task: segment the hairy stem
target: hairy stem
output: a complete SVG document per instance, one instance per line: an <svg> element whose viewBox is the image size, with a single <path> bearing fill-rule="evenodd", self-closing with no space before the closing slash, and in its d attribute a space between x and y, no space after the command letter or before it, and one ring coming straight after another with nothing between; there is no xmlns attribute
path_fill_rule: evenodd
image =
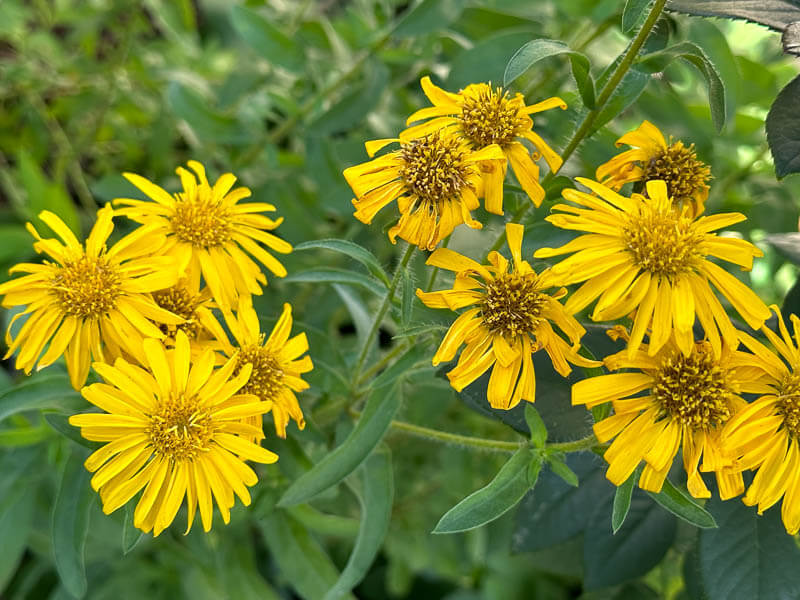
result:
<svg viewBox="0 0 800 600"><path fill-rule="evenodd" d="M356 382L362 379L360 375L373 341L377 334L381 323L392 302L396 288L402 276L402 272L407 265L416 248L413 244L408 244L406 249L396 269L383 301L375 317L370 330L365 339L355 367L353 381Z"/></svg>

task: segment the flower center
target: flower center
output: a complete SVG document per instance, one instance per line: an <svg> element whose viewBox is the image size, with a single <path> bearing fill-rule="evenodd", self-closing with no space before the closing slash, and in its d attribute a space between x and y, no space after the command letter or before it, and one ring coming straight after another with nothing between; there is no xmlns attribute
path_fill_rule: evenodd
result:
<svg viewBox="0 0 800 600"><path fill-rule="evenodd" d="M57 298L64 313L81 318L94 317L113 309L120 292L120 275L105 257L92 258L84 255L59 267L50 281L51 291Z"/></svg>
<svg viewBox="0 0 800 600"><path fill-rule="evenodd" d="M401 155L404 164L400 169L400 176L410 192L428 203L431 210L435 210L436 205L445 200L457 198L464 187L468 185L467 178L470 169L463 161L465 153L460 147L456 138L447 138L436 133L402 144Z"/></svg>
<svg viewBox="0 0 800 600"><path fill-rule="evenodd" d="M207 450L214 432L212 426L212 420L210 416L199 408L197 396L186 397L183 393L161 403L155 413L150 416L150 424L147 432L156 452L175 461L191 460L200 453Z"/></svg>
<svg viewBox="0 0 800 600"><path fill-rule="evenodd" d="M707 189L707 181L711 178L710 167L698 159L693 144L686 148L680 140L668 146L665 151L645 164L643 182L655 180L664 180L667 186L668 194L675 202L684 202L692 199L696 193Z"/></svg>
<svg viewBox="0 0 800 600"><path fill-rule="evenodd" d="M196 339L201 326L195 312L201 302L200 298L189 293L185 288L177 286L153 292L153 299L159 307L169 311L186 320L179 325L157 324L165 335L172 337L181 329L190 339Z"/></svg>
<svg viewBox="0 0 800 600"><path fill-rule="evenodd" d="M520 130L524 129L526 121L524 115L520 115L517 106L513 105L508 96L508 92L498 88L494 91L487 87L478 93L477 97L466 96L462 108L461 121L464 134L476 147L481 148L495 143L501 146L506 146L512 142Z"/></svg>
<svg viewBox="0 0 800 600"><path fill-rule="evenodd" d="M698 248L702 240L702 236L690 228L691 220L671 210L665 213L647 206L642 213L630 216L624 228L623 237L626 246L633 255L635 265L655 275L672 276L693 270L701 259L702 255Z"/></svg>
<svg viewBox="0 0 800 600"><path fill-rule="evenodd" d="M537 291L537 276L532 273L522 276L515 273L501 275L485 285L486 294L481 306L482 318L487 328L494 333L499 333L511 338L519 334L529 334L533 332L541 321L541 314L546 297Z"/></svg>
<svg viewBox="0 0 800 600"><path fill-rule="evenodd" d="M784 419L784 426L792 438L800 439L800 376L793 374L786 376L779 387L779 395L777 405L778 412Z"/></svg>
<svg viewBox="0 0 800 600"><path fill-rule="evenodd" d="M219 246L230 240L231 236L231 226L229 210L216 201L209 192L208 197L184 197L175 203L174 212L170 220L173 233L183 242L204 248Z"/></svg>
<svg viewBox="0 0 800 600"><path fill-rule="evenodd" d="M260 344L240 348L236 372L247 363L252 364L252 372L247 384L238 393L256 395L263 401L276 399L283 386L283 377L284 373L275 357Z"/></svg>
<svg viewBox="0 0 800 600"><path fill-rule="evenodd" d="M731 401L734 393L727 380L725 371L716 362L708 344L698 343L689 358L678 352L663 362L656 375L652 394L655 401L659 403L665 416L695 429L712 429L722 425L732 416Z"/></svg>

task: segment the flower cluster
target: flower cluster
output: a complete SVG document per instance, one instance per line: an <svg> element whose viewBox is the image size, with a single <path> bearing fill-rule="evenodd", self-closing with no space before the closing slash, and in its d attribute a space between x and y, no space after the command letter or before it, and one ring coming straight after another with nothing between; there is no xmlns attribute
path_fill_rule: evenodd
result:
<svg viewBox="0 0 800 600"><path fill-rule="evenodd" d="M101 411L71 416L70 421L86 439L104 444L85 461L107 514L122 506L143 489L134 513L134 526L157 535L171 523L186 498L189 530L198 510L205 531L211 528L214 501L227 524L236 495L247 506L257 475L245 461L273 463L278 456L259 445L264 437L262 415L271 411L277 434L285 438L289 418L304 426L303 416L295 393L309 387L301 376L312 369L305 333L292 336L291 306L287 304L268 338L262 331L251 300L267 281L259 263L280 277L287 271L267 249L288 254L292 246L272 233L281 222L262 215L276 208L263 202L242 203L251 190L234 186L236 178L228 172L211 185L200 162L189 161L192 171L177 168L183 190L173 195L137 174L124 176L151 200L122 199L100 209L89 237L83 242L55 215L45 211L38 216L58 237L43 237L31 223L27 228L35 238L34 249L48 257L42 264L18 264L10 271L26 273L0 286L4 307L24 307L13 317L7 332L8 357L16 353L16 365L27 373L51 365L63 354L72 386ZM140 225L109 248L114 215L127 216ZM91 367L103 381L85 385ZM231 342L222 323L234 336Z"/></svg>

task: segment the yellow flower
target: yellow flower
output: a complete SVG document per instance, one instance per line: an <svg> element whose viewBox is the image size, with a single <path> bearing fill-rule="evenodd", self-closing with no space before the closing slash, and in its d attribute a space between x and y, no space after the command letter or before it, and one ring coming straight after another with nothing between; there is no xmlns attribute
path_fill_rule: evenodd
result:
<svg viewBox="0 0 800 600"><path fill-rule="evenodd" d="M184 277L171 287L152 292L153 301L160 307L182 318L183 322L176 324L161 324L160 329L166 336L166 345L174 345L177 331L183 331L192 342L192 353L193 359L205 349L221 350L229 343L225 331L212 310L217 307L211 298L211 290L206 286L201 292L199 273L193 278Z"/></svg>
<svg viewBox="0 0 800 600"><path fill-rule="evenodd" d="M752 355L723 346L719 355L707 341L693 342L691 352L686 356L672 339L653 355L644 346L630 358L625 350L606 358L605 363L610 370L635 369L631 372L610 374L578 381L572 388L572 403L585 405L589 408L612 401L615 414L594 425L594 433L602 444L615 438L603 456L609 464L606 477L617 486L625 482L641 462L646 462L639 481L641 489L656 492L660 490L677 453L681 449L690 492L695 498L711 497L699 472L715 472L722 500L733 497L744 491L742 476L732 457L724 452L721 442L722 427L747 404L738 394L757 391L762 388L753 378Z"/></svg>
<svg viewBox="0 0 800 600"><path fill-rule="evenodd" d="M387 233L394 244L398 237L423 249L432 250L459 225L463 223L474 229L481 228L481 223L473 219L469 212L479 207L478 197L481 192L481 166L504 159L499 146L491 145L478 152L472 152L463 141L446 133L434 132L426 136L401 142L401 148L362 164L345 169L343 174L356 196L352 202L356 209L354 217L368 225L380 209L396 200L402 217ZM389 143L401 141L397 139L384 139L365 143L369 157Z"/></svg>
<svg viewBox="0 0 800 600"><path fill-rule="evenodd" d="M757 357L764 370L762 396L745 408L727 423L723 432L723 444L739 461L739 469L753 469L757 471L742 501L749 506L757 505L759 515L783 498L781 510L783 522L788 533L794 535L800 530L800 352L797 347L800 336L800 322L795 315L791 315L794 332L794 339L789 333L777 306L772 306L779 318L780 337L764 326L763 331L782 359L748 334L741 332L742 343L753 352L752 363Z"/></svg>
<svg viewBox="0 0 800 600"><path fill-rule="evenodd" d="M161 252L176 259L180 273L197 271L201 273L217 304L225 310L235 306L239 295L262 294L261 284L266 284L266 278L258 265L248 254L258 260L274 274L280 277L287 275L284 266L259 244L281 253L291 253L291 244L268 232L277 228L283 219L272 220L258 213L275 210L274 205L258 202L238 204L240 200L251 195L250 189L242 187L232 189L237 177L230 173L223 174L212 187L207 180L203 164L190 160L187 164L195 171L196 176L179 166L176 171L182 181L183 191L173 196L141 176L131 173L124 173L125 178L155 202L116 198L115 203L127 206L115 212L144 225L149 225L156 234L167 237L167 242Z"/></svg>
<svg viewBox="0 0 800 600"><path fill-rule="evenodd" d="M568 362L583 366L597 366L596 362L585 359L577 354L577 347L585 330L557 301L567 293L563 287L550 295L544 292L555 285L551 272L545 271L538 275L520 255L524 226L508 223L506 229L513 264L509 273L509 262L496 251L489 254L490 266L484 266L449 249L439 248L429 258L426 264L456 272L453 289L426 293L417 289L417 295L428 307L456 309L473 306L457 318L448 331L433 358L433 365L452 360L462 344L466 345L455 368L447 374L452 386L459 392L488 370L492 369L487 392L488 402L495 408L510 409L522 400L534 402L536 385L532 354L543 348L550 357L556 370L565 377L572 370ZM571 340L571 346L554 330L554 324Z"/></svg>
<svg viewBox="0 0 800 600"><path fill-rule="evenodd" d="M28 222L27 229L38 240L32 245L38 253L44 253L55 262L45 260L43 264L18 263L9 271L29 273L0 285L0 295L5 295L1 305L6 307L27 306L10 322L6 338L8 349L5 359L19 349L16 366L28 373L36 366L40 369L50 365L63 354L73 387L78 390L85 382L92 360L110 360L123 355L142 356L141 344L145 337L164 337L151 320L161 324L178 324L182 319L158 307L147 294L175 283L177 275L172 258L151 256L164 244L164 237L149 228L142 228L126 236L108 250L106 242L113 229L111 206L98 210L97 220L83 245L59 217L46 210L38 216L61 240L41 237L33 225ZM14 338L11 334L15 320L27 317Z"/></svg>
<svg viewBox="0 0 800 600"><path fill-rule="evenodd" d="M668 194L677 205L691 207L694 216L700 215L704 210L704 204L708 197L709 189L707 182L711 177L710 166L697 159L693 144L687 147L679 140L668 144L660 130L646 119L637 129L622 136L616 142L617 147L626 144L635 148L623 152L597 168L596 175L597 180L617 191L625 184L631 182L640 182L644 184L649 181L663 180L667 183Z"/></svg>
<svg viewBox="0 0 800 600"><path fill-rule="evenodd" d="M291 305L285 302L281 315L268 338L261 332L258 317L248 297L241 297L236 318L226 314L228 325L238 344L238 349L230 347L227 353L231 356L236 356L236 370L253 369L247 384L242 389L242 393L251 394L271 404L276 433L282 438L286 438L286 428L291 417L301 430L305 427L305 421L295 393L308 389L309 385L300 377L314 368L309 355L302 356L309 349L305 332L289 338L292 327ZM261 425L261 418L256 416L257 426Z"/></svg>
<svg viewBox="0 0 800 600"><path fill-rule="evenodd" d="M423 91L433 105L415 112L407 120L408 124L433 117L430 121L410 128L401 134L401 138L422 136L444 128L451 128L467 141L472 149L479 150L493 144L499 145L506 159L502 163L485 165L485 209L496 214L503 214L503 182L509 161L521 186L538 208L546 194L539 183L539 168L533 161L543 157L554 174L559 170L563 161L533 129L531 114L558 107L566 110L567 104L557 96L532 105L526 105L523 95L517 93L512 97L501 88L494 89L487 83L471 84L455 95L435 86L427 76L420 81ZM532 155L519 139L529 140L536 150Z"/></svg>
<svg viewBox="0 0 800 600"><path fill-rule="evenodd" d="M549 257L574 252L551 269L564 277L564 285L586 281L568 299L564 307L573 315L599 298L591 317L595 321L616 320L636 310L629 347L631 357L639 347L646 330L651 329L649 351L652 356L665 344L674 328L677 344L687 357L694 347L692 328L697 316L717 354L721 348L720 334L730 347L738 346L737 333L710 285L714 285L752 328L758 329L769 316L769 310L753 291L706 257L713 256L737 264L744 270L752 268L752 259L763 255L761 251L745 240L718 236L711 232L744 220L745 216L737 212L695 218L686 206L680 211L673 210L664 181L647 181L647 198L639 194L625 197L592 180L577 178L579 182L589 188L596 196L574 190L564 190L563 197L579 206L560 204L552 208L563 213L548 216L547 220L561 228L587 232L558 249L542 248L535 253L535 257Z"/></svg>
<svg viewBox="0 0 800 600"><path fill-rule="evenodd" d="M242 420L266 412L271 405L250 395L238 393L249 377L249 368L232 377L237 358L231 358L219 370L213 371L215 359L213 351L207 349L197 361L191 362L188 337L182 332L178 332L174 349L168 349L156 339L145 339L146 369L118 359L113 366L96 362L93 367L107 383L92 384L81 389L84 398L106 412L73 415L68 422L81 429L81 435L88 440L106 443L86 459L85 466L93 475L90 485L100 493L104 511L107 515L122 506L145 487L134 512L134 525L145 532L153 531L156 536L172 523L185 497L188 511L187 533L198 509L204 530L210 531L214 498L225 523L229 521L235 493L246 506L252 501L247 487L257 483L257 474L243 461L247 460L268 464L277 461L277 455L245 439L256 434L253 427L243 424Z"/></svg>

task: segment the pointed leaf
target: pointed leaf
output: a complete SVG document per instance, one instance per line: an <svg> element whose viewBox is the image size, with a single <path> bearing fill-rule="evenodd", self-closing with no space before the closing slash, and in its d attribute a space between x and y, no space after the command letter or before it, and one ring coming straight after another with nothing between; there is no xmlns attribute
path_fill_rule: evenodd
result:
<svg viewBox="0 0 800 600"><path fill-rule="evenodd" d="M637 469L625 482L616 489L614 497L612 515L612 530L615 535L624 522L630 508L633 491L639 477L640 469Z"/></svg>
<svg viewBox="0 0 800 600"><path fill-rule="evenodd" d="M536 467L533 473L529 473L529 466L534 461L540 469L542 460L541 455L526 448L520 448L500 470L492 481L486 486L468 496L448 511L440 520L432 532L437 534L462 532L479 527L498 518L515 506L535 483L540 470Z"/></svg>
<svg viewBox="0 0 800 600"><path fill-rule="evenodd" d="M244 6L234 6L231 11L231 21L236 31L244 40L248 44L270 63L294 71L302 71L304 63L304 54L301 47L293 40L257 12Z"/></svg>
<svg viewBox="0 0 800 600"><path fill-rule="evenodd" d="M764 25L782 32L791 22L800 21L800 4L792 0L668 0L666 7L667 10L700 16L733 18L746 20Z"/></svg>
<svg viewBox="0 0 800 600"><path fill-rule="evenodd" d="M649 495L664 508L687 522L701 528L715 528L717 525L711 513L699 505L686 493L677 488L667 478L664 482L661 492L657 493L648 492Z"/></svg>
<svg viewBox="0 0 800 600"><path fill-rule="evenodd" d="M62 409L66 412L75 412L86 405L79 393L73 390L66 374L60 373L48 375L36 376L17 385L10 389L0 393L0 421L12 415L25 411L46 408Z"/></svg>
<svg viewBox="0 0 800 600"><path fill-rule="evenodd" d="M379 296L385 293L386 289L384 285L377 279L360 273L332 267L318 267L320 268L310 269L291 274L284 278L284 282L295 283L335 283L358 287L371 292Z"/></svg>
<svg viewBox="0 0 800 600"><path fill-rule="evenodd" d="M639 28L643 23L646 17L649 8L653 0L627 0L622 15L622 33L629 34Z"/></svg>
<svg viewBox="0 0 800 600"><path fill-rule="evenodd" d="M530 430L530 437L532 445L537 448L544 448L548 434L546 426L533 403L526 402L524 412L526 422Z"/></svg>
<svg viewBox="0 0 800 600"><path fill-rule="evenodd" d="M301 243L293 247L294 252L315 249L323 249L343 254L363 264L372 274L388 286L391 281L378 260L372 252L353 242L347 240L335 239L321 239Z"/></svg>
<svg viewBox="0 0 800 600"><path fill-rule="evenodd" d="M134 518L135 502L128 502L124 508L124 515L122 531L122 546L123 554L126 555L133 550L142 538L144 534L141 530L135 527L133 522Z"/></svg>
<svg viewBox="0 0 800 600"><path fill-rule="evenodd" d="M406 12L399 20L393 34L400 37L412 37L443 29L458 18L464 8L465 0L423 0Z"/></svg>

